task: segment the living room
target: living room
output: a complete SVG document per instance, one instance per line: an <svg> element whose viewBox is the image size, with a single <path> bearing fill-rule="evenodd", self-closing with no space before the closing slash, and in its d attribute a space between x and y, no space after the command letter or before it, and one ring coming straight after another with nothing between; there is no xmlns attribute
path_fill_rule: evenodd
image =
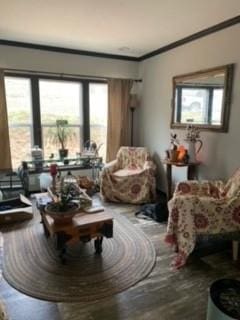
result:
<svg viewBox="0 0 240 320"><path fill-rule="evenodd" d="M83 117L77 122L71 123L71 127L81 129L77 143L73 140L71 157L81 156L86 146L90 151L92 144L84 144L90 140L96 141L103 164L97 173L87 166L89 179L95 180L99 174L98 188L91 197L106 211L98 213L113 227L113 236L109 228L99 242L90 241L78 248L70 248L64 265L59 260L52 243L44 251L41 245L52 241L45 239L44 230L48 223L43 214L42 224L33 199L33 218L24 222L1 226L1 263L3 274L0 284L1 302L4 314L2 319L65 320L92 319L165 319L214 320L223 319L224 309L209 311L209 290L214 283L226 277L239 285L240 275L238 252L238 239L239 223L230 225L224 220L231 238L199 240L189 249L174 268L172 263L180 246L175 251L165 243L167 231L171 237L177 228L174 213L177 205L179 213L182 205L174 197L179 192L184 194L186 185L180 184L190 176L188 171L194 169L193 178L199 180L194 187L204 181L227 181L231 184L204 185L211 194L216 191L220 206L225 206L225 193L232 191L234 172L240 167L240 153L238 149L239 131L240 76L239 65L240 5L238 0L180 1L104 1L100 4L95 1L53 1L46 3L25 0L20 2L15 0L10 2L3 1L0 16L0 75L5 77L5 90L10 93L6 78L28 79L30 84L28 104L33 123L12 123L2 111L3 99L8 108L8 97L0 87L1 118L0 123L2 157L0 170L4 173L9 167L9 163L14 163L14 170L24 162L30 161L31 150L36 144L41 148L47 161L54 164L56 145L50 142L47 153L43 130L53 127L53 122L43 122L49 114L42 111L52 109L50 104L43 105L44 98L41 90L45 81L50 89L50 82L59 81L77 84L82 103ZM127 182L121 186L123 198L125 192L130 199L120 201L118 193L114 194L115 183L108 174L105 164L115 159L122 145L137 148L146 148L153 162L154 180L147 180L157 191L157 197L169 201L169 219L161 223L135 215L141 204L149 204L152 199L146 195L145 200L132 202L133 197L129 190L137 187ZM198 123L192 126L194 120L181 123L177 114L185 109L183 104L178 111L177 83L189 85L189 80L196 76L197 82L193 85L206 89L202 82L211 75L213 80L225 76L222 87L224 96L219 123L212 125L208 110L208 123ZM98 141L98 133L92 139L91 103L98 100L100 96L91 96L91 87L99 84L105 94L98 117L104 127L105 142ZM129 101L123 105L124 112L110 113L109 101L118 107L118 101L111 86L115 79L128 84ZM188 132L195 134L194 128L198 129L196 141L201 141L200 152L196 147L193 164L189 159L191 145L186 141ZM30 128L32 138L19 144L12 132L20 127ZM180 147L184 147L186 161L177 166L172 160L171 152ZM204 211L205 199L201 202L201 193L194 204L189 198L184 200L185 212L191 211L192 204ZM208 108L214 98L213 88L220 89L219 83L213 83L206 103ZM61 115L53 95L47 100L56 105L54 119L60 119ZM239 319L236 315L226 313L225 319ZM145 186L145 178L138 176L137 182ZM75 97L73 88L70 96L65 95L69 101ZM101 260L94 254L94 248L101 253ZM228 204L236 212L238 204ZM239 287L235 304L239 307ZM19 92L12 92L12 97L19 97ZM131 100L133 96L137 99L131 107ZM197 112L188 112L194 118ZM218 229L224 231L223 222ZM166 151L171 153L166 161ZM100 202L101 195L107 202ZM212 203L205 208L214 208ZM29 191L30 200L34 193ZM5 138L9 129L10 137ZM113 217L105 217L109 212Z"/></svg>

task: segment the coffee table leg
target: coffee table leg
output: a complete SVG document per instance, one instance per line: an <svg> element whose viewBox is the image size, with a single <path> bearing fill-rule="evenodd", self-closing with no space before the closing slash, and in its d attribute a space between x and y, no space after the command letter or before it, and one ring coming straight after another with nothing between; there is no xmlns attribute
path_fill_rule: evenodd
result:
<svg viewBox="0 0 240 320"><path fill-rule="evenodd" d="M67 263L66 262L65 254L66 252L66 241L67 241L69 237L63 233L59 232L60 233L56 233L56 246L57 250L59 250L60 251L59 256L60 259L63 264Z"/></svg>
<svg viewBox="0 0 240 320"><path fill-rule="evenodd" d="M96 238L94 242L95 249L95 253L97 254L101 254L102 252L102 246L103 238L104 237L100 236L98 238L97 236L97 240Z"/></svg>
<svg viewBox="0 0 240 320"><path fill-rule="evenodd" d="M42 222L45 236L48 238L49 238L50 234L45 224L43 223L45 222Z"/></svg>

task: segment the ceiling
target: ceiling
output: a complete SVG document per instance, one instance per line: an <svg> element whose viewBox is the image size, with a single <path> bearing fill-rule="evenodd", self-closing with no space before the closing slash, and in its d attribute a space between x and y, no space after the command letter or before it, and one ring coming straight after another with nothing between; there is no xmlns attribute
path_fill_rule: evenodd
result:
<svg viewBox="0 0 240 320"><path fill-rule="evenodd" d="M46 1L32 0L1 0L0 19L0 39L25 42L83 50L139 57L161 47L165 46L173 42L240 14L240 0L156 0L50 0Z"/></svg>

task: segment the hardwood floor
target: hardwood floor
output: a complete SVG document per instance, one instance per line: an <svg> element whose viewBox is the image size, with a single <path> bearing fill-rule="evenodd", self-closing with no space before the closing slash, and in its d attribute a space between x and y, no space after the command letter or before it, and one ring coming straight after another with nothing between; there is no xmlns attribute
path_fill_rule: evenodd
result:
<svg viewBox="0 0 240 320"><path fill-rule="evenodd" d="M0 293L7 306L11 320L118 320L137 320L177 320L181 319L188 320L205 320L208 294L208 289L212 282L220 278L233 278L240 279L240 264L232 262L230 246L224 242L220 243L216 242L212 245L202 243L190 258L188 265L175 273L171 270L169 265L174 254L163 242L166 225L144 220L137 219L134 215L135 208L127 205L109 205L109 207L127 216L132 222L140 227L151 239L156 249L157 255L156 265L151 274L145 279L133 287L119 294L88 307L80 308L77 303L61 303L57 304L49 302L41 301L31 298L18 292L12 288L3 280L0 282Z"/></svg>
<svg viewBox="0 0 240 320"><path fill-rule="evenodd" d="M0 284L0 294L1 298L6 304L7 309L10 316L10 320L59 320L61 319L57 304L40 300L34 299L21 293L8 285L8 283L3 279Z"/></svg>

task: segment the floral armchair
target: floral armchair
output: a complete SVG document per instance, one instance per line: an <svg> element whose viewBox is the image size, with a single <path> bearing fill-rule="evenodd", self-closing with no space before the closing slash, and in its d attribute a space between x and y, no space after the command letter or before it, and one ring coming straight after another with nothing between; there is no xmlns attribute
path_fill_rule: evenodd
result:
<svg viewBox="0 0 240 320"><path fill-rule="evenodd" d="M215 235L228 236L233 240L240 239L240 167L229 180L225 185L222 181L192 181L180 182L177 186L173 198L168 202L169 212L169 216L166 239L164 240L171 245L176 246L177 254L172 264L176 268L183 266L186 262L187 258L193 250L195 246L197 237L201 235ZM238 249L238 244L235 240L233 248Z"/></svg>
<svg viewBox="0 0 240 320"><path fill-rule="evenodd" d="M104 199L108 201L129 203L136 204L144 203L153 201L155 197L155 190L156 186L155 177L155 166L150 157L150 155L146 148L138 147L139 148L127 147L121 147L118 152L115 160L105 165L102 173L101 182L101 193Z"/></svg>

